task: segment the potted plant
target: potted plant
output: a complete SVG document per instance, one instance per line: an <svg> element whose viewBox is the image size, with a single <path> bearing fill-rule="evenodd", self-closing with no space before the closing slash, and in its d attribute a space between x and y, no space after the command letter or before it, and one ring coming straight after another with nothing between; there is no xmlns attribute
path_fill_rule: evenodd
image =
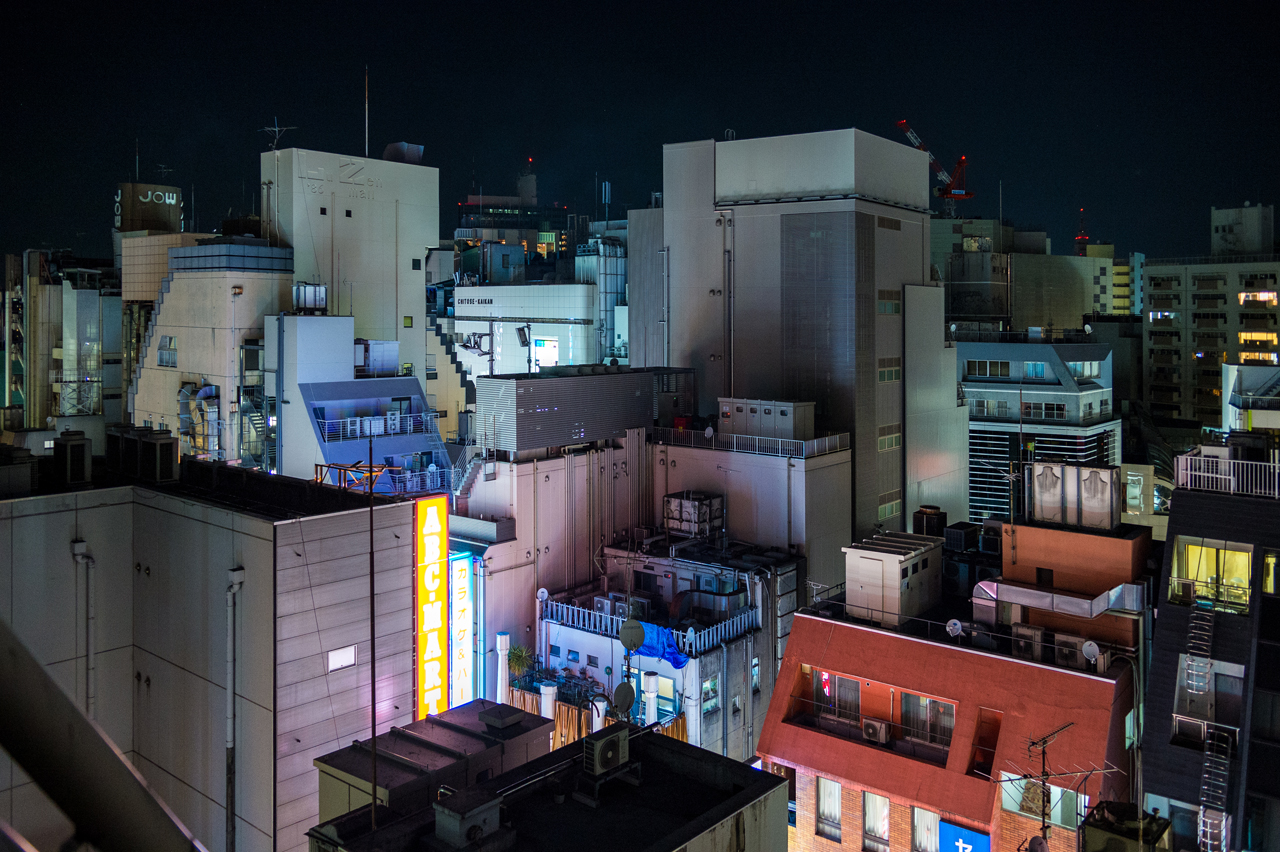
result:
<svg viewBox="0 0 1280 852"><path fill-rule="evenodd" d="M513 679L520 677L534 667L536 660L532 650L521 644L514 644L508 650L508 663L509 671Z"/></svg>

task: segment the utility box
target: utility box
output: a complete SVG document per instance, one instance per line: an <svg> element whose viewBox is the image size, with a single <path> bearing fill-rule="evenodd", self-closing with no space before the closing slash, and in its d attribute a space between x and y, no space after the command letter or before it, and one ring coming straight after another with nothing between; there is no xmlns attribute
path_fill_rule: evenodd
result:
<svg viewBox="0 0 1280 852"><path fill-rule="evenodd" d="M719 432L731 434L792 440L811 440L814 436L814 402L777 401L739 398L719 398Z"/></svg>
<svg viewBox="0 0 1280 852"><path fill-rule="evenodd" d="M91 484L92 443L83 431L68 430L61 433L54 441L53 451L57 481L60 485L71 486Z"/></svg>
<svg viewBox="0 0 1280 852"><path fill-rule="evenodd" d="M691 537L699 537L708 538L724 529L724 499L722 495L701 491L687 490L670 494L664 496L664 525L668 531Z"/></svg>

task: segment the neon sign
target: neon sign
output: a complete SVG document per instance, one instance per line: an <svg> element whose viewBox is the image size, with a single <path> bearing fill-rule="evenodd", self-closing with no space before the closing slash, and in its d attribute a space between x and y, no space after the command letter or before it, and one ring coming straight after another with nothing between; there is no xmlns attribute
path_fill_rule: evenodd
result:
<svg viewBox="0 0 1280 852"><path fill-rule="evenodd" d="M449 559L449 707L457 706L473 700L472 657L473 607L472 559L468 553Z"/></svg>
<svg viewBox="0 0 1280 852"><path fill-rule="evenodd" d="M419 499L415 505L415 670L418 719L441 712L449 707L449 697L445 690L449 675L449 635L445 608L448 586L446 567L448 544L448 495L438 495Z"/></svg>

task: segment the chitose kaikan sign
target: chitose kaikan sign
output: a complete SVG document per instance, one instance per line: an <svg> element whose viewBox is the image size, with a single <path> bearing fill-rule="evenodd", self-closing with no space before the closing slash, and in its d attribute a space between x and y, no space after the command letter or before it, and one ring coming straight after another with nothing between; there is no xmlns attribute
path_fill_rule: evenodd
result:
<svg viewBox="0 0 1280 852"><path fill-rule="evenodd" d="M449 605L447 560L448 550L448 495L438 495L419 499L415 505L415 642L417 707L416 718L438 714L450 707L447 685L449 681Z"/></svg>

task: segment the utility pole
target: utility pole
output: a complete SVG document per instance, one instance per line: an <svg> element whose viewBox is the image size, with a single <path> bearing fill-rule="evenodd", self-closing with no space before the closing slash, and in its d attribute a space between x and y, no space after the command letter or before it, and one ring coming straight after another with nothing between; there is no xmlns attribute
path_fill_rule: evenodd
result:
<svg viewBox="0 0 1280 852"><path fill-rule="evenodd" d="M376 742L377 730L376 665L375 590L374 555L374 501L373 497L375 477L373 455L373 429L370 428L368 439L368 470L366 474L368 493L369 523L369 595L370 651L371 725L371 831L376 832L377 826L376 814L377 796L377 746Z"/></svg>

